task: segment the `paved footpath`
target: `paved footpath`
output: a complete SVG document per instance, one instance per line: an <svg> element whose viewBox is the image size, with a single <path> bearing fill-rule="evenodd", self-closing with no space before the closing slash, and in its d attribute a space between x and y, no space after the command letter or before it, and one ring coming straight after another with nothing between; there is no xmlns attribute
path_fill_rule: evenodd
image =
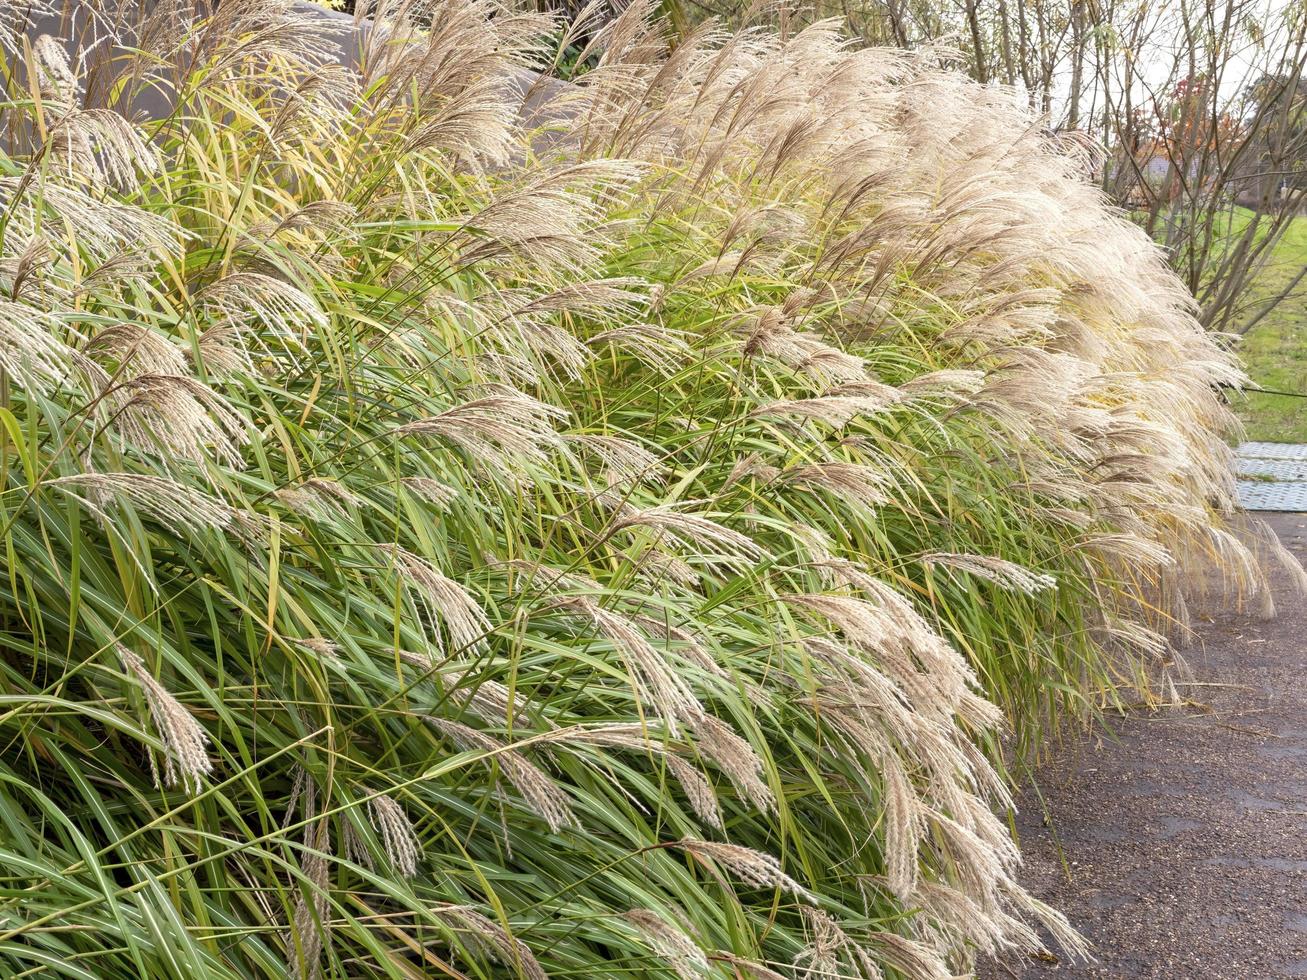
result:
<svg viewBox="0 0 1307 980"><path fill-rule="evenodd" d="M1112 735L1069 741L1056 750L1057 760L1039 772L1038 781L1052 823L1044 824L1038 798L1026 791L1017 822L1026 863L1024 880L1038 896L1064 910L1094 945L1097 961L1089 964L1019 958L983 965L978 975L986 980L1065 978L1237 980L1307 976L1307 602L1277 583L1278 618L1268 621L1232 615L1197 623L1198 639L1186 656L1194 677L1179 690L1188 707L1114 719ZM1293 554L1307 561L1307 514L1264 514Z"/></svg>

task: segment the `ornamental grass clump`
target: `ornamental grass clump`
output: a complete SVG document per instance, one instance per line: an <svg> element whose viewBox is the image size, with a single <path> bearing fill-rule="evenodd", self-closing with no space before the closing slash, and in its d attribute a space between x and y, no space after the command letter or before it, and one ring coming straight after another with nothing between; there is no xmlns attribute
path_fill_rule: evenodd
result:
<svg viewBox="0 0 1307 980"><path fill-rule="evenodd" d="M62 26L80 32L81 56L5 12L0 201L0 524L8 562L3 601L0 956L6 975L186 977L950 977L984 951L1082 945L1063 918L1020 887L1004 761L1173 664L1190 601L1209 591L1267 596L1254 532L1235 512L1220 386L1241 379L1151 245L1083 182L1081 152L1044 132L1005 92L977 87L946 69L947 53L852 49L830 22L789 37L703 26L673 46L642 2L595 34L588 72L568 88L535 77L557 25L476 0L381 4L358 39L282 0L85 4Z"/></svg>

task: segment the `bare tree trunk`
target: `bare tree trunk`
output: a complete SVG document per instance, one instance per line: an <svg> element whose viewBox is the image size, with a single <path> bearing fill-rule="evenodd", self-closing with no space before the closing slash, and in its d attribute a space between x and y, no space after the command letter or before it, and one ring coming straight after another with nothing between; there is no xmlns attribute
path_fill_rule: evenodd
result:
<svg viewBox="0 0 1307 980"><path fill-rule="evenodd" d="M1031 108L1036 107L1037 90L1033 73L1036 60L1031 47L1026 0L1017 0L1017 33L1018 37L1017 56L1017 63Z"/></svg>
<svg viewBox="0 0 1307 980"><path fill-rule="evenodd" d="M1040 108L1045 115L1051 111L1052 91L1052 81L1056 60L1049 49L1049 28L1045 0L1032 0L1034 9L1040 69Z"/></svg>
<svg viewBox="0 0 1307 980"><path fill-rule="evenodd" d="M1083 94L1083 74L1085 49L1084 36L1084 0L1072 0L1071 14L1072 34L1072 60L1070 90L1068 98L1068 110L1067 125L1069 129L1076 130L1080 125L1080 107Z"/></svg>
<svg viewBox="0 0 1307 980"><path fill-rule="evenodd" d="M973 76L980 82L985 84L988 80L988 68L979 19L978 6L980 0L966 0L965 9L967 21L971 36L973 51Z"/></svg>
<svg viewBox="0 0 1307 980"><path fill-rule="evenodd" d="M1007 0L997 0L997 14L999 19L1000 35L1000 49L1004 72L1004 81L1010 86L1015 84L1016 78L1013 60L1010 15Z"/></svg>

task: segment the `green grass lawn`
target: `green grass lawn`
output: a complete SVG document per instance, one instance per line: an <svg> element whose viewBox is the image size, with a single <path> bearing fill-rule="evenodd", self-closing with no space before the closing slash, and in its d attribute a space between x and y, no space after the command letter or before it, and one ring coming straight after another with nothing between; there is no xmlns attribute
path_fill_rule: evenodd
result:
<svg viewBox="0 0 1307 980"><path fill-rule="evenodd" d="M1248 372L1256 385L1280 391L1307 393L1307 281L1294 292L1245 336L1240 349ZM1307 442L1307 399L1249 392L1236 407L1247 429L1247 438L1258 441ZM1276 249L1274 257L1253 288L1255 299L1265 299L1278 295L1307 261L1307 218L1299 217L1288 230ZM1261 304L1255 301L1251 306L1255 311Z"/></svg>

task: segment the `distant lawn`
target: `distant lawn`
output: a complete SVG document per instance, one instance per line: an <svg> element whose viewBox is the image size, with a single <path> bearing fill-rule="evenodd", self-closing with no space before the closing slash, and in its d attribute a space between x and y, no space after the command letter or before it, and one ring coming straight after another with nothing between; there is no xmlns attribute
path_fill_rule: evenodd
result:
<svg viewBox="0 0 1307 980"><path fill-rule="evenodd" d="M1306 280L1299 288L1246 335L1240 348L1248 373L1256 385L1282 391L1307 393L1307 284ZM1236 405L1247 429L1247 438L1257 441L1307 442L1307 398L1250 393ZM1277 247L1274 257L1253 288L1255 299L1266 300L1282 291L1307 261L1307 217L1298 217Z"/></svg>

